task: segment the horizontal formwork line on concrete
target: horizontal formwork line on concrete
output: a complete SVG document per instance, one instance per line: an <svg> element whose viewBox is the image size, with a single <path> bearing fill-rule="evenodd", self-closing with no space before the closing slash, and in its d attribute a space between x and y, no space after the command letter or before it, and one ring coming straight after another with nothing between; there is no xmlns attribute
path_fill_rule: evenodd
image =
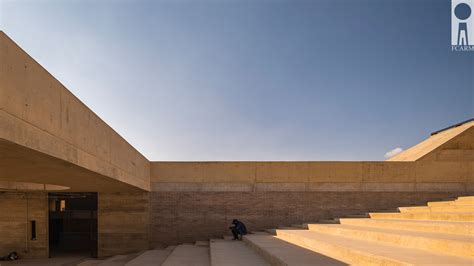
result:
<svg viewBox="0 0 474 266"><path fill-rule="evenodd" d="M363 183L327 182L259 182L255 183L237 182L155 182L151 184L151 191L160 192L250 192L259 191L263 192L270 191L295 192L337 192L348 191L359 192L430 192L436 191L441 192L451 191L456 192L466 192L474 190L474 184L466 183L447 182L443 183L396 183L382 182L378 183L372 182Z"/></svg>

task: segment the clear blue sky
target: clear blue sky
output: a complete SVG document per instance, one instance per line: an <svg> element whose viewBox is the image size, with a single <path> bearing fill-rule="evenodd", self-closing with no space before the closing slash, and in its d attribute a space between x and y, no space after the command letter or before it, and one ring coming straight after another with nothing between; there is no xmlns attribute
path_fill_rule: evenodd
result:
<svg viewBox="0 0 474 266"><path fill-rule="evenodd" d="M433 131L474 116L474 53L456 53L450 51L450 0L422 0L376 1L351 0L341 1L237 1L12 1L0 0L0 24L2 29L71 91L150 160L383 160L386 152L397 147L407 148L426 138Z"/></svg>

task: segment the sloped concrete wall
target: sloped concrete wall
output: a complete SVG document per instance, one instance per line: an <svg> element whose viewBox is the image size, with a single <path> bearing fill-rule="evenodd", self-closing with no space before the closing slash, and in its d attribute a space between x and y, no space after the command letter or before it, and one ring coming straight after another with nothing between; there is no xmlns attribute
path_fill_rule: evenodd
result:
<svg viewBox="0 0 474 266"><path fill-rule="evenodd" d="M411 163L399 162L152 162L151 167L152 192L150 198L151 209L150 218L150 241L152 246L162 246L222 236L229 233L227 228L234 217L243 220L252 231L283 225L314 221L346 215L413 205L422 205L431 200L437 200L474 193L474 162L415 162Z"/></svg>
<svg viewBox="0 0 474 266"><path fill-rule="evenodd" d="M129 144L59 82L2 32L0 32L0 138L72 163L87 169L145 190L149 189L149 161Z"/></svg>
<svg viewBox="0 0 474 266"><path fill-rule="evenodd" d="M432 152L421 158L420 160L427 161L474 161L474 126L465 131L455 138L452 139L439 147Z"/></svg>
<svg viewBox="0 0 474 266"><path fill-rule="evenodd" d="M467 121L465 122L438 132L425 140L409 148L389 159L386 161L399 162L410 162L423 160L436 161L473 161L473 137L474 121Z"/></svg>
<svg viewBox="0 0 474 266"><path fill-rule="evenodd" d="M27 258L48 257L49 250L48 235L48 217L47 194L40 192L31 192L27 193L15 192L0 192L0 256L4 256L14 251L18 252L22 258ZM36 240L31 240L31 227L29 223L32 219L36 221Z"/></svg>

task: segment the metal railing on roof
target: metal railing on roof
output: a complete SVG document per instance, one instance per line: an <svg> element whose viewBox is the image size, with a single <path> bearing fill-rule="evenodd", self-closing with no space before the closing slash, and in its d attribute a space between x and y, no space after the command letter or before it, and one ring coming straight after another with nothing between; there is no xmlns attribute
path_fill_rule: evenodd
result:
<svg viewBox="0 0 474 266"><path fill-rule="evenodd" d="M456 124L442 129L434 132L430 134L432 135L431 136L435 135L439 133L447 130L453 128L457 127L470 122L474 121L474 118L472 118L467 120Z"/></svg>

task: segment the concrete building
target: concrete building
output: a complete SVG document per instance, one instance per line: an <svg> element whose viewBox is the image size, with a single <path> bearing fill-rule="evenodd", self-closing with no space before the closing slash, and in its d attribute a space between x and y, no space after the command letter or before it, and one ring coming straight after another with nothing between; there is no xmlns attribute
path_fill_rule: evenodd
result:
<svg viewBox="0 0 474 266"><path fill-rule="evenodd" d="M151 162L104 122L7 36L0 31L0 256L16 250L22 258L47 258L70 252L76 252L99 258L163 248L168 246L218 238L228 234L228 226L234 217L243 220L252 231L308 223L364 213L393 209L403 206L423 205L431 201L474 195L474 121L468 121L434 134L425 141L383 162ZM285 261L260 246L270 242L267 235L255 234L245 239L247 245L261 250L266 262L282 265ZM462 211L465 216L458 216L460 235L474 237L474 204ZM279 254L297 248L304 235L296 236L282 230L272 231L288 243ZM459 263L472 263L474 240L467 247L468 251L448 255L459 256ZM293 252L302 258L313 256L307 250L318 252L314 247L316 242L304 241L305 253L299 249ZM209 247L220 250L245 248L237 244L215 241ZM196 250L182 244L172 252L192 254ZM437 242L440 247L456 250L458 243ZM329 257L317 257L325 264L337 264L341 261L327 261ZM464 205L459 203L470 202L470 198L461 198L450 206ZM338 234L352 234L348 228L339 228ZM214 264L220 260L219 253L211 253ZM200 227L200 231L189 230L190 224ZM317 230L332 230L327 227L313 226ZM375 260L363 264L376 264L381 262ZM423 249L417 244L412 244L414 249ZM170 260L165 265L178 265Z"/></svg>

